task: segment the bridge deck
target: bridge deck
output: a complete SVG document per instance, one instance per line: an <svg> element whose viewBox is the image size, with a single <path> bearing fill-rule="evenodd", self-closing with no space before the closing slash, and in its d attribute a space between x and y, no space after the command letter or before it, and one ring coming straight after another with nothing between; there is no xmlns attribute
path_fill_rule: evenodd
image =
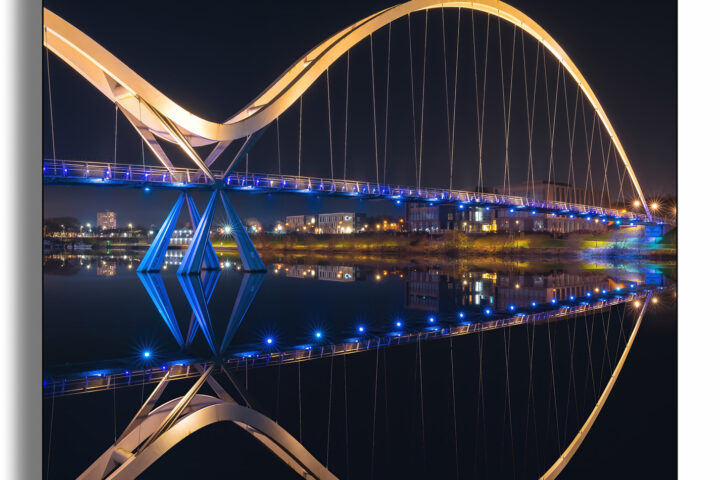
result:
<svg viewBox="0 0 720 480"><path fill-rule="evenodd" d="M537 200L524 197L453 189L443 189L380 184L366 181L324 178L318 177L253 173L234 173L221 180L225 189L259 193L268 192L291 192L295 193L351 196L363 198L382 198L409 201L476 204L486 206L528 209L533 213L549 213L561 216L575 215L597 217L610 221L637 224L674 224L674 220L648 217L644 214L603 207L573 203ZM86 184L181 189L212 189L218 181L208 178L200 169L178 168L171 171L163 167L63 160L45 160L43 166L43 176L45 184ZM217 178L222 178L222 171L210 172Z"/></svg>

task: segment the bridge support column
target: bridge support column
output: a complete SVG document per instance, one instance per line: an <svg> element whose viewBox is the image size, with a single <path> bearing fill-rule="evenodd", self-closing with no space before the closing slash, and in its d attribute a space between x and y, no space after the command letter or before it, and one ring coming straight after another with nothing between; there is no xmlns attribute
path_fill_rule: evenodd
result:
<svg viewBox="0 0 720 480"><path fill-rule="evenodd" d="M166 252L184 200L187 194L182 192L169 214L158 231L155 238L143 259L137 270L139 273L158 272L161 268Z"/></svg>
<svg viewBox="0 0 720 480"><path fill-rule="evenodd" d="M191 197L188 193L182 192L167 218L163 223L154 240L138 268L138 273L142 273L159 272L162 266L166 252L180 213L183 202L187 203L189 213L193 229L196 230L200 219L199 214ZM208 242L205 249L204 258L204 268L211 270L220 268L219 260L211 244Z"/></svg>
<svg viewBox="0 0 720 480"><path fill-rule="evenodd" d="M216 189L212 194L202 217L198 223L191 241L187 249L177 273L178 275L199 274L201 270L206 249L209 244L209 234L216 207L218 192Z"/></svg>
<svg viewBox="0 0 720 480"><path fill-rule="evenodd" d="M263 263L246 230L236 213L224 191L220 190L221 199L230 222L234 239L238 249L244 271L249 272L266 272L267 270Z"/></svg>

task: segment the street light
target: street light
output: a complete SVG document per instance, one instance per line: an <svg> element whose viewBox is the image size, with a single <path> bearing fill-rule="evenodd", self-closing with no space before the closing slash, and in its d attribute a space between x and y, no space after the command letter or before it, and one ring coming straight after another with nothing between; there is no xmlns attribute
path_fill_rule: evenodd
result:
<svg viewBox="0 0 720 480"><path fill-rule="evenodd" d="M634 207L636 207L636 208L640 206L641 202L639 200L635 200L633 203Z"/></svg>
<svg viewBox="0 0 720 480"><path fill-rule="evenodd" d="M657 210L659 208L659 204L656 202L652 202L650 206L651 210Z"/></svg>

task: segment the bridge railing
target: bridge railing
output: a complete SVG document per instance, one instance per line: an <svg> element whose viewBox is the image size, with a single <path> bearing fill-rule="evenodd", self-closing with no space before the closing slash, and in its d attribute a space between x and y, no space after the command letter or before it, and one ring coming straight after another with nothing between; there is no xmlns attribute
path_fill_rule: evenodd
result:
<svg viewBox="0 0 720 480"><path fill-rule="evenodd" d="M67 160L45 160L43 164L43 175L50 182L74 182L104 184L144 184L179 188L210 187L221 179L227 188L243 190L270 190L315 193L321 192L355 196L391 198L401 200L421 200L427 202L459 202L522 209L536 210L569 216L587 215L622 219L629 223L658 222L658 218L648 219L645 215L612 208L592 206L575 203L539 200L520 196L452 189L414 187L362 181L306 176L235 172L224 177L221 171L211 171L215 179L209 179L200 169L188 168L175 168L171 170L164 167ZM661 219L665 223L674 223L674 219Z"/></svg>

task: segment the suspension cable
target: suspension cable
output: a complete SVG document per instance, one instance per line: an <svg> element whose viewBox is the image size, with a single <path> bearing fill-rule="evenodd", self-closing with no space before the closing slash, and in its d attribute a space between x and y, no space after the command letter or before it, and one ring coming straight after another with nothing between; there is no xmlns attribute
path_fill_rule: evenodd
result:
<svg viewBox="0 0 720 480"><path fill-rule="evenodd" d="M49 50L46 46L46 65L48 88L48 101L50 117L51 129L51 141L53 158L53 162L55 165L56 161L55 136L54 131L54 122L52 102L51 81L49 59ZM47 36L47 31L48 30L44 29L45 36Z"/></svg>
<svg viewBox="0 0 720 480"><path fill-rule="evenodd" d="M333 373L334 355L332 355L330 359L330 374L329 387L328 410L327 435L326 454L326 458L325 467L328 468L329 464L330 445L331 431L332 405Z"/></svg>
<svg viewBox="0 0 720 480"><path fill-rule="evenodd" d="M478 147L479 151L478 166L478 174L479 192L484 190L484 182L482 170L482 150L484 134L485 106L487 78L487 68L489 48L490 20L490 15L488 12L487 17L486 29L485 50L484 60L483 79L482 106L482 111L479 123L479 132Z"/></svg>
<svg viewBox="0 0 720 480"><path fill-rule="evenodd" d="M427 46L428 24L428 19L429 11L426 9L424 36L423 61L423 67L421 101L420 130L419 155L418 184L418 188L420 188L422 171L423 147L424 120L425 102L426 69L427 57Z"/></svg>
<svg viewBox="0 0 720 480"><path fill-rule="evenodd" d="M535 61L535 65L532 95L532 106L530 106L527 77L527 73L524 36L521 32L521 42L523 61L524 82L525 90L526 109L528 132L528 140L529 152L526 191L526 196L529 196L530 190L532 190L532 198L535 199L535 187L534 170L532 150L532 143L534 131L534 124L536 100L537 77L539 64L539 52L541 47L539 43L537 45Z"/></svg>
<svg viewBox="0 0 720 480"><path fill-rule="evenodd" d="M376 348L376 356L374 388L373 405L372 435L371 444L371 451L370 474L370 478L373 479L374 469L374 460L375 438L376 417L377 407L377 400L378 378L379 354L380 346L379 348L379 344Z"/></svg>
<svg viewBox="0 0 720 480"><path fill-rule="evenodd" d="M385 110L384 152L383 171L383 184L386 184L387 154L388 132L389 106L389 100L390 96L389 92L390 84L390 71L391 49L391 34L392 22L388 26L388 41L387 60L386 83Z"/></svg>
<svg viewBox="0 0 720 480"><path fill-rule="evenodd" d="M279 117L277 117L276 120L276 129L277 145L277 149L278 171L278 175L282 175L281 170L281 151L280 134Z"/></svg>
<svg viewBox="0 0 720 480"><path fill-rule="evenodd" d="M115 115L114 136L114 155L113 157L114 169L117 165L117 150L118 128L118 106L116 102L115 107Z"/></svg>
<svg viewBox="0 0 720 480"><path fill-rule="evenodd" d="M569 155L569 166L567 183L572 186L573 199L573 203L577 203L576 193L575 172L573 159L574 147L577 113L577 107L579 92L580 91L579 86L576 86L576 92L573 111L572 128L571 125L569 110L569 105L567 93L566 74L563 69L563 86L565 105L566 120L568 133Z"/></svg>
<svg viewBox="0 0 720 480"><path fill-rule="evenodd" d="M331 105L330 86L329 67L326 71L327 100L328 118L329 140L329 152L330 166L331 178L334 182L333 153L332 134L332 126Z"/></svg>
<svg viewBox="0 0 720 480"><path fill-rule="evenodd" d="M450 337L450 355L451 377L452 406L453 412L453 428L454 438L455 456L456 478L459 479L459 456L458 449L457 426L456 400L455 393L455 385L454 364L453 343L453 339L454 338Z"/></svg>
<svg viewBox="0 0 720 480"><path fill-rule="evenodd" d="M588 138L587 121L585 113L585 103L581 101L581 109L583 120L583 125L586 149L588 159L585 184L584 197L583 203L587 205L587 196L588 186L590 186L591 200L594 204L594 189L592 175L591 160L594 137L594 127L596 118L593 114L593 121L590 138L588 143Z"/></svg>
<svg viewBox="0 0 720 480"><path fill-rule="evenodd" d="M374 145L374 149L376 169L376 183L379 190L379 163L378 152L377 129L376 106L375 79L374 54L373 41L373 34L370 34L370 49L371 71L372 99L373 123Z"/></svg>
<svg viewBox="0 0 720 480"><path fill-rule="evenodd" d="M412 121L413 143L413 148L416 188L419 189L418 172L418 162L416 122L416 106L414 84L413 51L412 53L412 41L411 18L410 13L408 13L408 28L409 50L409 62L411 103Z"/></svg>
<svg viewBox="0 0 720 480"><path fill-rule="evenodd" d="M301 385L301 366L302 362L298 362L298 399L299 413L298 417L299 421L299 440L302 444L302 408Z"/></svg>
<svg viewBox="0 0 720 480"><path fill-rule="evenodd" d="M48 435L48 453L47 457L46 474L45 478L49 479L50 464L52 445L52 436L54 421L54 406L55 402L56 382L53 382L53 392L51 402L50 424Z"/></svg>
<svg viewBox="0 0 720 480"><path fill-rule="evenodd" d="M303 97L301 94L300 98L299 115L299 126L298 149L298 177L301 173L301 163L302 141L302 125L303 101Z"/></svg>
<svg viewBox="0 0 720 480"><path fill-rule="evenodd" d="M453 168L454 162L455 140L456 113L457 95L458 72L459 58L460 31L461 19L461 14L462 10L458 8L458 15L455 60L454 85L453 99L452 122L452 128L450 146L450 188L452 191L453 181Z"/></svg>
<svg viewBox="0 0 720 480"><path fill-rule="evenodd" d="M345 105L345 119L344 142L344 155L343 176L343 180L346 181L347 177L346 173L347 169L348 138L348 123L349 101L349 94L350 72L350 51L348 48L347 55L346 80Z"/></svg>
<svg viewBox="0 0 720 480"><path fill-rule="evenodd" d="M548 176L548 181L554 183L555 179L555 169L553 169L555 131L557 115L557 106L559 82L560 67L558 67L556 78L556 86L555 91L553 113L551 119L550 112L549 85L547 79L547 65L546 60L545 51L543 48L543 61L545 84L548 119L550 139L549 171Z"/></svg>
<svg viewBox="0 0 720 480"><path fill-rule="evenodd" d="M515 44L516 36L516 28L513 24L513 34L510 75L508 99L506 103L504 72L502 49L502 32L500 23L501 21L498 16L498 32L500 56L500 67L502 92L503 112L505 143L505 169L503 179L503 190L505 194L509 194L510 188L509 146L509 137L511 116L512 96L512 91L514 72Z"/></svg>
<svg viewBox="0 0 720 480"><path fill-rule="evenodd" d="M448 158L450 161L452 154L451 130L450 121L450 105L449 96L448 77L447 54L446 37L445 18L444 7L441 7L442 42L443 50L443 60L444 82L446 119L448 143Z"/></svg>
<svg viewBox="0 0 720 480"><path fill-rule="evenodd" d="M344 388L344 406L345 428L345 444L346 450L345 454L346 464L346 478L350 479L349 442L349 433L348 410L348 405L347 382L347 354L343 358L343 366Z"/></svg>

